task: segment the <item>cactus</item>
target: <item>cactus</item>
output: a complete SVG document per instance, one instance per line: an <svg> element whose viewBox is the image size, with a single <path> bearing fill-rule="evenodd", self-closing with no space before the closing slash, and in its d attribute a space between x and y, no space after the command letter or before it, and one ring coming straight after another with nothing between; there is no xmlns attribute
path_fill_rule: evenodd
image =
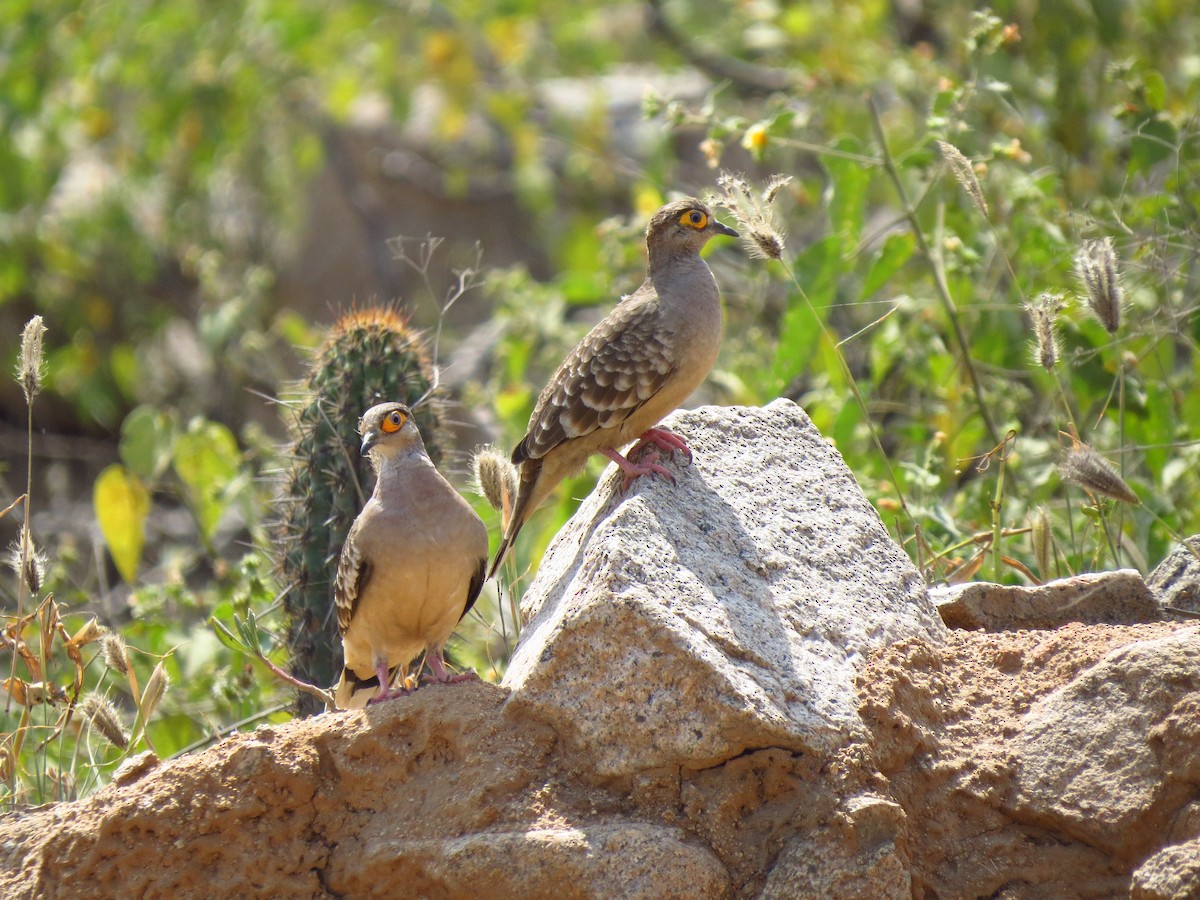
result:
<svg viewBox="0 0 1200 900"><path fill-rule="evenodd" d="M286 406L294 411L293 435L275 534L281 583L287 588L283 602L288 615L292 674L317 686L330 686L341 672L341 646L332 609L332 583L342 545L352 523L373 486L370 465L359 454L358 420L363 412L374 404L395 399L413 405L432 387L432 370L424 341L393 308L354 309L337 321L316 357L310 375L299 386L297 401ZM438 462L442 453L437 439L438 411L428 397L414 413L432 461ZM318 711L318 704L301 694L297 711L305 715Z"/></svg>

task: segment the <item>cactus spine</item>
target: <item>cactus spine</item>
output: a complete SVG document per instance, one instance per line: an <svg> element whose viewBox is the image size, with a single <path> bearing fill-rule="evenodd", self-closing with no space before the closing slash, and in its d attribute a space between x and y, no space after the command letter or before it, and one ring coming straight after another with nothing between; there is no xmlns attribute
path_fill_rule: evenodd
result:
<svg viewBox="0 0 1200 900"><path fill-rule="evenodd" d="M412 405L432 387L432 370L423 340L395 310L386 307L350 311L333 326L306 380L301 381L294 409L293 436L279 507L280 517L276 530L278 562L282 584L287 588L284 603L288 616L292 674L320 687L332 685L341 671L341 646L332 609L332 583L343 542L373 484L370 466L359 454L358 419L373 404L394 399ZM431 459L438 463L442 452L437 437L438 415L435 404L427 398L414 413ZM317 712L317 704L301 694L298 707L301 714Z"/></svg>

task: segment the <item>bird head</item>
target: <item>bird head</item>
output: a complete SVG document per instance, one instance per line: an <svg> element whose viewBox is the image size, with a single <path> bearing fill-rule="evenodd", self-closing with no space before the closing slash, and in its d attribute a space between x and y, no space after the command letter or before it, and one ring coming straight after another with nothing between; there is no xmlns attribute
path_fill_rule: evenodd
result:
<svg viewBox="0 0 1200 900"><path fill-rule="evenodd" d="M380 460L391 458L406 451L424 446L410 409L399 402L386 402L372 407L365 412L359 421L359 432L362 438L360 451L363 456L371 456Z"/></svg>
<svg viewBox="0 0 1200 900"><path fill-rule="evenodd" d="M711 237L718 234L734 237L739 236L737 231L717 221L709 209L696 198L684 198L661 207L652 217L647 228L647 246L652 251L660 250L678 253L699 252Z"/></svg>

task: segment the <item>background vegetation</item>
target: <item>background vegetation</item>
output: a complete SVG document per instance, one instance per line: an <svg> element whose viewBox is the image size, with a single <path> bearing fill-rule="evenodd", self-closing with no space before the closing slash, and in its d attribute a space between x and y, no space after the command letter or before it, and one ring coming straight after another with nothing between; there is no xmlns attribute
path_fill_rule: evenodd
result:
<svg viewBox="0 0 1200 900"><path fill-rule="evenodd" d="M466 457L480 436L513 445L545 378L584 329L641 279L640 233L647 214L674 192L716 193L768 260L715 245L709 257L727 298L727 340L705 398L753 405L793 397L838 446L883 518L929 578L1028 580L1130 564L1146 571L1198 523L1198 364L1200 21L1162 0L1093 0L1076 4L813 2L651 0L586 7L532 0L499 3L277 2L206 4L161 0L122 3L13 0L0 6L0 334L5 367L18 368L24 323L40 314L46 330L36 391L18 377L0 389L4 450L0 527L14 543L12 575L2 580L5 701L0 777L6 806L79 796L105 781L123 759L148 747L170 755L258 717L287 718L292 696L207 624L255 614L254 641L279 664L288 658L272 528L291 407L261 398L284 398L335 311L369 298L335 295L301 311L281 288L313 223L310 188L324 171L340 172L347 197L363 193L343 166L349 142L390 161L398 144L422 163L420 185L469 217L447 240L392 244L393 266L414 275L412 292L394 299L431 327L448 297L464 295L437 342L439 363L469 347L448 397L451 418L474 426L444 438L447 468L465 488ZM528 263L481 263L460 278L476 240L471 204L502 195L516 215L500 227L532 234ZM461 631L455 658L496 679L514 635L493 594ZM508 580L517 593L548 541L594 481L599 462L526 527ZM760 192L776 172L792 179L767 204ZM361 122L388 122L390 144ZM32 546L17 540L30 513ZM410 238L433 227L414 217Z"/></svg>

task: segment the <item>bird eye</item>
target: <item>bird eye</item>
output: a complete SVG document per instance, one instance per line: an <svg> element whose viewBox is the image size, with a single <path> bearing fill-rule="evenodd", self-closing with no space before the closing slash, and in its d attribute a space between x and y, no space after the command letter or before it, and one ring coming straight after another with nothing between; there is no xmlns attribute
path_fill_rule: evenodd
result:
<svg viewBox="0 0 1200 900"><path fill-rule="evenodd" d="M701 229L706 227L708 220L707 216L702 212L693 209L683 214L680 218L680 223L697 229Z"/></svg>
<svg viewBox="0 0 1200 900"><path fill-rule="evenodd" d="M388 415L383 422L381 430L388 435L401 429L407 420L407 416L399 410L395 410Z"/></svg>

